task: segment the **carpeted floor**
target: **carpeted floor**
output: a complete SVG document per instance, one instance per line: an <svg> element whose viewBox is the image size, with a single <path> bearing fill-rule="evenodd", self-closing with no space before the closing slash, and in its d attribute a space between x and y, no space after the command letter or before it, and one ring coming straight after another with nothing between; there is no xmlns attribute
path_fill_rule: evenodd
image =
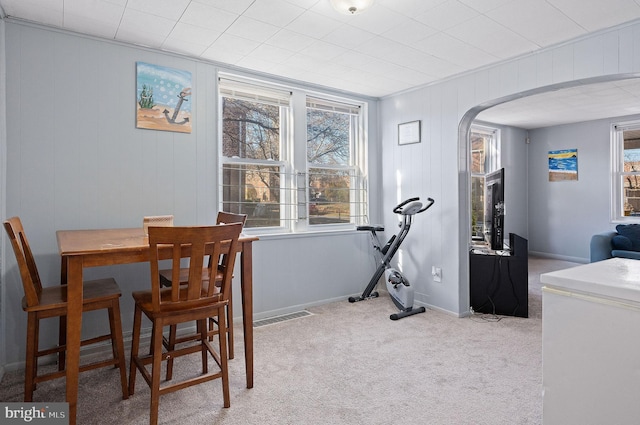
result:
<svg viewBox="0 0 640 425"><path fill-rule="evenodd" d="M255 387L246 390L240 326L238 330L236 357L230 364L231 388L231 408L222 408L221 384L218 380L163 396L160 401L160 423L187 425L195 424L256 425L316 424L383 425L395 423L429 424L508 425L542 423L542 393L541 296L539 273L576 266L569 262L531 258L529 264L529 318L499 317L476 315L463 319L433 310L397 322L388 318L395 308L387 296L370 301L351 304L345 301L308 309L313 315L255 328ZM117 370L105 369L81 374L78 424L148 424L149 389L138 375L136 393L127 400L121 400ZM22 401L22 372L7 373L0 385L0 402ZM35 394L35 402L64 401L64 380L40 384ZM198 370L199 358L196 354L193 360L176 361L176 379Z"/></svg>

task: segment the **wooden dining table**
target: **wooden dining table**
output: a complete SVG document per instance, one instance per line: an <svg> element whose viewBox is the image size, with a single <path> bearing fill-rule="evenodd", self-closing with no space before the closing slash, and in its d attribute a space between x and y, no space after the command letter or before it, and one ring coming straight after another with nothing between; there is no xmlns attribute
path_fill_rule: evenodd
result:
<svg viewBox="0 0 640 425"><path fill-rule="evenodd" d="M122 228L118 229L65 230L57 230L57 241L62 264L61 271L62 282L68 285L66 352L66 400L69 404L69 425L76 424L80 347L82 322L83 268L145 262L149 261L149 248L148 237L142 228ZM252 281L252 243L259 238L241 235L240 240L241 251L240 255L241 283L246 378L247 388L253 388L253 314ZM161 253L161 258L172 258L169 250L166 254Z"/></svg>

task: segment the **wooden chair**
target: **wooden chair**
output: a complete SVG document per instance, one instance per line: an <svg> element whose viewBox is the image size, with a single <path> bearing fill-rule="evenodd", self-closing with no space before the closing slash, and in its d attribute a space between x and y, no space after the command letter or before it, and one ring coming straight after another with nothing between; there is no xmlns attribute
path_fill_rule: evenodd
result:
<svg viewBox="0 0 640 425"><path fill-rule="evenodd" d="M21 222L18 217L12 217L4 222L5 229L9 236L19 268L25 294L22 300L22 308L28 315L26 353L24 402L33 402L33 393L38 383L66 376L65 372L67 293L67 285L43 287L39 275L34 258ZM88 345L111 340L113 358L107 360L81 365L80 372L108 366L115 366L119 368L123 399L128 398L125 358L119 303L121 291L113 278L83 282L83 312L104 309L108 310L110 330L109 334L81 341L81 346ZM39 329L40 319L59 317L60 321L59 346L49 349L39 350ZM58 371L46 373L38 376L38 357L57 353L59 356Z"/></svg>
<svg viewBox="0 0 640 425"><path fill-rule="evenodd" d="M226 336L224 331L218 331L219 352L215 351L208 337L207 321L211 317L216 317L220 329L225 329L225 307L227 306L236 254L239 250L238 240L242 225L238 223L212 226L174 227L149 227L151 278L151 290L134 292L133 296L135 303L129 382L129 393L134 394L137 369L151 388L150 424L155 425L158 420L159 396L221 377L223 391L224 407L230 407L227 357ZM167 360L167 369L172 369L174 358L198 352L202 355L202 375L178 382L159 386L162 361ZM200 333L199 338L186 345L163 352L163 328L195 320ZM159 250L171 250L172 280L178 282L182 258L187 258L189 262L187 283L180 285L174 285L170 288L161 287L159 269ZM149 355L139 355L142 313L152 322L152 330L150 351ZM219 366L219 371L208 372L208 358L210 354ZM210 285L219 269L223 270L221 286ZM213 260L205 267L207 256ZM206 267L207 281L202 277ZM152 365L150 373L147 367L148 363Z"/></svg>
<svg viewBox="0 0 640 425"><path fill-rule="evenodd" d="M226 309L228 346L228 355L229 359L234 359L234 345L232 291L229 291L229 302ZM244 214L238 214L221 211L218 213L216 223L221 224L241 223L244 226L247 216ZM177 338L176 333L176 326L171 326L169 336L165 341L165 345L169 350L173 345L189 340L196 339L199 335L190 335ZM172 269L160 270L160 281L162 286L168 287L172 286ZM181 268L179 276L179 283L183 284L187 282L189 269L185 268ZM213 338L217 329L217 325L212 317L209 324L209 339ZM223 271L219 269L216 275L216 286L220 286L222 279ZM208 279L206 267L203 271L203 280ZM170 373L166 379L170 379Z"/></svg>

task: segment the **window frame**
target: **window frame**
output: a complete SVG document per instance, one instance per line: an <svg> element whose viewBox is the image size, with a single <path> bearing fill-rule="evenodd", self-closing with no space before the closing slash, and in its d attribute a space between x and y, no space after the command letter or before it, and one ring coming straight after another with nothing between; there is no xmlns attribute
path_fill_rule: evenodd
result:
<svg viewBox="0 0 640 425"><path fill-rule="evenodd" d="M366 191L363 186L364 172L360 164L365 156L362 152L366 146L363 139L364 123L364 116L367 110L366 103L315 92L306 92L304 98L305 134L304 153L304 167L307 181L311 175L311 170L341 171L349 173L350 179L349 191L350 217L356 217L348 223L311 223L311 218L309 213L311 200L309 196L309 189L305 190L306 196L306 207L299 213L306 218L296 223L297 230L304 232L309 231L352 230L356 226L364 223L368 208L362 206L366 201ZM349 154L348 163L343 165L313 163L308 161L307 113L310 108L318 110L333 111L337 113L345 113L350 115Z"/></svg>
<svg viewBox="0 0 640 425"><path fill-rule="evenodd" d="M640 120L633 120L621 122L612 123L611 127L610 160L610 184L611 188L610 205L610 219L612 223L640 223L640 215L625 215L624 210L624 194L625 186L623 180L624 176L635 176L640 178L640 170L635 172L628 172L624 171L624 132L631 130L640 130Z"/></svg>
<svg viewBox="0 0 640 425"><path fill-rule="evenodd" d="M268 228L277 233L285 231L291 216L290 208L285 208L292 203L290 194L283 190L287 183L287 179L282 179L283 175L288 175L291 149L293 134L290 124L292 120L292 92L286 88L273 84L263 84L252 79L243 78L230 74L219 73L217 90L219 131L218 138L218 178L219 183L218 198L219 210L225 210L224 187L224 173L227 166L235 166L278 167L280 176L279 226L250 227L245 224L245 230L251 233L256 229ZM224 97L248 102L252 102L279 107L279 133L278 160L240 157L228 157L223 155L224 119Z"/></svg>
<svg viewBox="0 0 640 425"><path fill-rule="evenodd" d="M501 147L501 132L500 128L491 126L473 123L470 127L469 133L470 165L469 163L470 177L469 203L471 210L471 220L473 220L473 178L482 178L482 198L480 204L483 210L483 219L478 221L483 225L481 234L484 236L485 232L484 225L484 208L486 196L484 192L486 188L485 181L486 175L502 168ZM473 165L473 155L471 139L471 134L479 134L491 137L490 146L483 148L490 151L485 154L484 171L481 173L474 172ZM473 238L474 234L472 221L469 225L471 229L471 237Z"/></svg>
<svg viewBox="0 0 640 425"><path fill-rule="evenodd" d="M216 93L219 107L218 118L219 127L218 136L218 175L219 181L217 194L219 209L223 209L225 203L223 187L223 170L226 165L233 164L280 166L282 171L280 185L282 195L280 199L280 226L258 227L245 227L245 233L258 235L330 232L355 230L357 225L365 224L369 209L367 189L367 117L368 105L367 101L341 97L326 93L275 84L262 80L249 79L236 74L218 73L218 85ZM349 165L336 168L350 171L352 176L350 188L350 223L309 224L309 193L308 180L310 170L320 168L337 169L332 166L314 164L307 161L307 101L309 97L329 103L348 105L358 108L359 112L350 131L355 134L350 144L350 154ZM223 156L223 97L231 97L225 87L230 81L234 83L239 81L243 88L255 88L268 94L273 90L289 91L291 95L286 117L279 127L286 133L280 135L281 140L279 161L258 160ZM253 101L260 102L260 97L256 96Z"/></svg>

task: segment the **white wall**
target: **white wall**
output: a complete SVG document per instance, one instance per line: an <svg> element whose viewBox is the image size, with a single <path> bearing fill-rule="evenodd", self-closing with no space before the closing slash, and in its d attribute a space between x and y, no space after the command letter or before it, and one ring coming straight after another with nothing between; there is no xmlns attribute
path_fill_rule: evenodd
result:
<svg viewBox="0 0 640 425"><path fill-rule="evenodd" d="M394 204L400 195L415 193L436 198L436 204L423 222L425 237L419 243L416 239L408 241L407 248L418 261L411 265L414 274L421 277L416 286L417 298L439 308L461 315L468 313L469 299L468 281L469 201L468 143L467 130L473 119L482 109L519 97L523 92L531 94L584 82L595 82L604 79L636 76L640 69L640 25L638 21L524 56L409 92L388 97L380 101L383 163L383 179L386 183L382 201L385 206ZM398 147L396 135L398 123L417 119L422 121L424 130L422 144ZM442 282L434 282L431 277L431 265L442 266ZM394 218L387 212L384 220L389 222ZM402 182L396 179L401 172Z"/></svg>
<svg viewBox="0 0 640 425"><path fill-rule="evenodd" d="M589 247L590 239L593 234L612 229L616 226L610 221L610 132L612 123L640 118L636 116L600 120L530 130L529 178L530 230L530 250L563 259L585 262L589 261ZM569 148L578 148L578 181L548 182L548 151Z"/></svg>
<svg viewBox="0 0 640 425"><path fill-rule="evenodd" d="M504 222L505 228L505 237L508 237L509 233L514 233L529 240L529 229L528 225L529 213L528 190L528 178L527 167L528 153L527 134L525 130L511 127L503 127L501 131L502 145L502 165L505 169L505 204L506 206Z"/></svg>
<svg viewBox="0 0 640 425"><path fill-rule="evenodd" d="M59 282L60 264L55 233L58 229L139 227L145 215L173 214L177 225L214 223L218 207L217 133L218 102L216 95L217 65L186 58L16 22L7 21L6 26L7 99L6 216L21 216L44 283ZM327 301L342 299L362 291L373 272L368 236L355 231L345 234L275 237L265 237L254 244L254 312L256 318L283 313ZM193 79L193 130L191 134L135 129L135 64L137 60L190 71ZM18 368L23 360L26 317L20 305L23 290L10 244L3 235L2 310L6 332L0 344L7 349L2 365ZM130 333L133 311L131 291L149 286L148 263L86 270L86 278L113 276L123 289L122 312L125 336ZM375 99L369 107L369 119L373 124L369 131L372 220L378 219L379 153L376 126L378 111ZM83 330L107 329L105 317L90 316L83 321ZM240 315L240 297L235 297L235 312ZM56 329L52 322L46 329Z"/></svg>

